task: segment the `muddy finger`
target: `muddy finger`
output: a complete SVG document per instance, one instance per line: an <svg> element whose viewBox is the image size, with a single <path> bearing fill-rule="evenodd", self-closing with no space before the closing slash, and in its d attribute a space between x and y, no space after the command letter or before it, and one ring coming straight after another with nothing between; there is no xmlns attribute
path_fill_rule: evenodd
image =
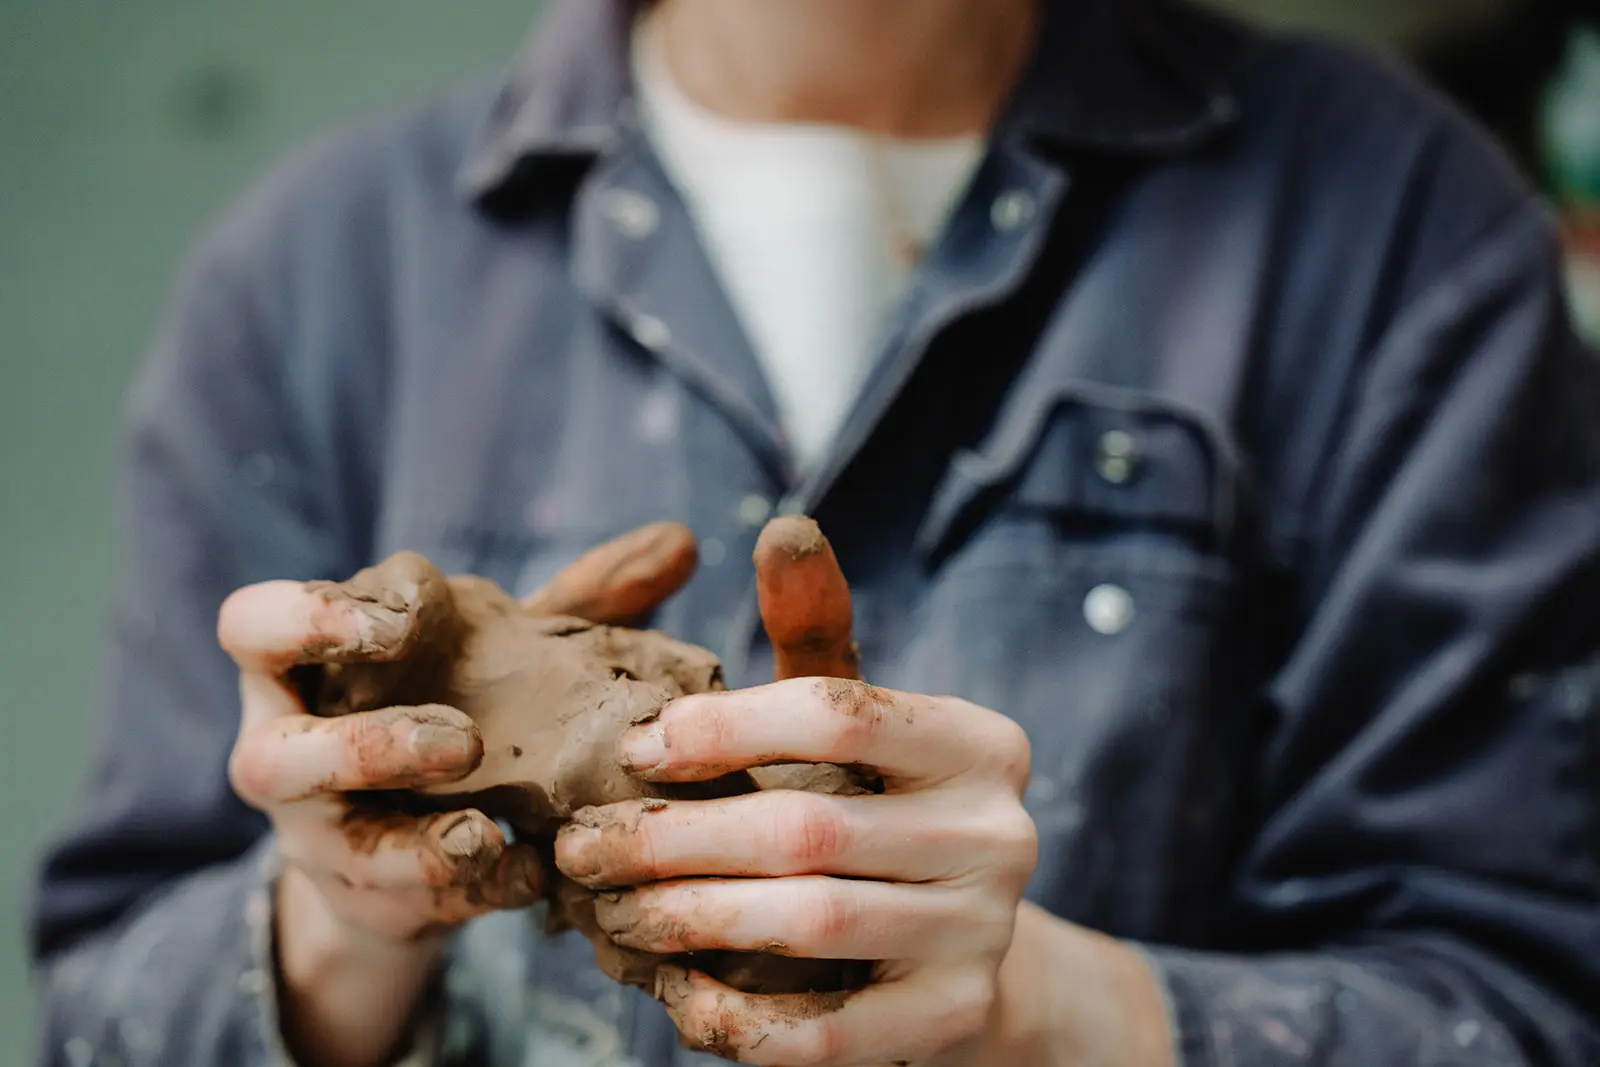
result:
<svg viewBox="0 0 1600 1067"><path fill-rule="evenodd" d="M764 952L809 959L858 960L963 959L1009 943L1015 908L985 908L977 895L958 888L812 876L788 878L689 879L600 894L596 901L596 919L617 945L662 955L721 950Z"/></svg>
<svg viewBox="0 0 1600 1067"><path fill-rule="evenodd" d="M899 692L839 678L802 678L724 693L689 695L669 703L654 721L631 728L620 743L624 764L632 773L652 781L705 781L736 770L785 763L823 763L868 768L883 775L889 791L926 788L960 777L1003 778L1010 787L1024 782L1029 761L1027 736L1013 720L959 699Z"/></svg>
<svg viewBox="0 0 1600 1067"><path fill-rule="evenodd" d="M685 585L696 569L698 559L695 535L682 523L664 522L647 525L590 550L557 574L549 583L524 601L540 614L569 615L601 623L623 624L640 620Z"/></svg>
<svg viewBox="0 0 1600 1067"><path fill-rule="evenodd" d="M413 635L413 615L402 598L394 597L386 601L357 599L342 595L334 585L273 580L239 589L226 598L218 614L217 640L243 670L276 674L298 664L392 659L402 655Z"/></svg>
<svg viewBox="0 0 1600 1067"><path fill-rule="evenodd" d="M362 887L347 878L324 872L307 872L322 892L348 922L390 940L418 941L442 936L471 920L498 911L527 907L537 902L538 896L525 890L516 895L507 893L494 900L473 887L375 889Z"/></svg>
<svg viewBox="0 0 1600 1067"><path fill-rule="evenodd" d="M744 994L703 974L671 966L660 968L655 993L688 1043L721 1057L755 1065L842 1065L919 1062L975 1036L986 1023L993 1000L993 976L983 969L929 967L857 992L760 996Z"/></svg>
<svg viewBox="0 0 1600 1067"><path fill-rule="evenodd" d="M420 889L432 891L461 890L463 899L490 908L521 907L538 900L544 881L540 859L530 845L508 845L500 828L480 811L469 810L418 817L356 809L328 819L314 831L298 834L281 844L287 859L306 869L333 875L338 881L363 890L394 891Z"/></svg>
<svg viewBox="0 0 1600 1067"><path fill-rule="evenodd" d="M803 516L784 516L770 521L760 535L753 555L762 620L774 650L776 679L818 676L857 679L861 677L858 649L853 638L853 609L849 587L831 547L814 521Z"/></svg>
<svg viewBox="0 0 1600 1067"><path fill-rule="evenodd" d="M376 790L411 788L455 781L470 774L483 760L483 742L478 728L463 713L442 705L398 707L328 719L300 716L285 717L249 726L234 748L229 765L230 779L241 798L258 807L291 803L319 795Z"/></svg>
<svg viewBox="0 0 1600 1067"><path fill-rule="evenodd" d="M925 795L838 797L798 791L765 791L708 801L627 801L588 811L560 831L554 852L557 865L568 878L595 889L701 876L762 879L814 874L908 882L958 880L976 867L1009 860L1012 852L1024 857L1032 825L1004 805L959 797L931 813Z"/></svg>

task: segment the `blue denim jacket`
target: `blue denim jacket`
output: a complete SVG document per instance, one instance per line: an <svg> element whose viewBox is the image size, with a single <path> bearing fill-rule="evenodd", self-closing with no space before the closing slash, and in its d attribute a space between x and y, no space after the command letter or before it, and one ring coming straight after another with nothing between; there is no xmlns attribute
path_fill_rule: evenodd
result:
<svg viewBox="0 0 1600 1067"><path fill-rule="evenodd" d="M1600 1064L1600 618L1600 371L1565 319L1553 230L1535 198L1478 132L1399 71L1325 43L1272 37L1156 0L1054 0L1038 53L955 217L884 335L881 357L824 466L797 477L765 383L675 195L630 118L624 0L564 0L508 76L446 92L310 148L254 190L201 246L131 402L122 526L127 555L110 660L104 743L77 814L44 863L33 923L43 1002L41 1064L283 1063L272 1012L268 827L230 794L224 767L237 722L235 672L214 641L215 609L228 590L269 577L340 577L402 546L526 591L596 541L656 518L684 519L704 541L703 570L655 623L723 653L735 685L769 676L747 563L760 524L773 510L813 513L831 537L854 588L865 671L881 685L967 697L1024 723L1035 745L1029 804L1043 849L1029 896L1057 914L1140 945L1164 985L1185 1067ZM586 944L515 914L474 923L459 937L438 1001L441 1064L688 1063L657 1004L598 975Z"/></svg>

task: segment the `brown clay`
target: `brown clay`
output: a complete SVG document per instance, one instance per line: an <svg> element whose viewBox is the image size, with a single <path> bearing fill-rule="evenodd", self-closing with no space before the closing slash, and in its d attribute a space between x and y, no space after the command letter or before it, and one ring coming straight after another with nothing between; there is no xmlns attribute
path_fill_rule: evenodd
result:
<svg viewBox="0 0 1600 1067"><path fill-rule="evenodd" d="M599 966L617 980L653 990L664 958L614 944L595 921L595 892L561 876L552 863L554 837L562 824L606 817L595 808L626 800L647 799L641 818L674 800L705 799L776 787L859 794L877 784L843 768L805 765L763 768L706 783L653 785L627 774L618 761L618 742L627 728L650 720L675 697L723 689L720 664L711 652L656 632L621 628L551 611L580 611L607 619L636 618L684 583L694 567L694 539L683 527L660 523L591 552L527 602L518 602L491 581L469 576L446 577L415 552L398 554L342 583L312 583L327 601L352 600L385 623L381 661L299 668L298 681L314 713L331 716L395 706L449 705L469 715L481 731L484 758L476 771L461 782L420 788L417 793L357 796L359 804L414 812L474 808L511 825L519 839L534 842L544 859L551 931L576 928L594 943ZM781 649L780 678L798 671L858 678L847 587L825 539L809 520L777 519L757 552L762 614ZM871 971L868 962L803 960L769 953L721 952L676 957L746 992L768 994L840 991L862 985Z"/></svg>

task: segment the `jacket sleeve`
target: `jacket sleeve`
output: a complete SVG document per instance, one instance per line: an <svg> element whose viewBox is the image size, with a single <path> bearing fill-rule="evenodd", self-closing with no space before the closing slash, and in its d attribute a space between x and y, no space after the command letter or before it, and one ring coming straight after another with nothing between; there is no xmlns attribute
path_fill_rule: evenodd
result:
<svg viewBox="0 0 1600 1067"><path fill-rule="evenodd" d="M68 828L47 851L34 897L30 934L40 993L40 1063L259 1064L282 1061L272 1009L269 896L271 851L264 820L234 798L225 768L238 721L237 675L214 635L217 608L233 587L271 577L311 577L349 568L311 435L297 425L260 286L246 277L240 240L221 231L196 257L132 396L121 476L118 530L124 553L115 604L98 753Z"/></svg>
<svg viewBox="0 0 1600 1067"><path fill-rule="evenodd" d="M1258 781L1262 817L1231 882L1229 955L1151 948L1148 953L1167 990L1184 1067L1285 1067L1304 1064L1588 1067L1600 1062L1600 691L1595 622L1600 603L1600 365L1575 337L1564 310L1557 245L1542 214L1527 206L1497 226L1394 318L1351 388L1343 429L1325 467L1297 584L1303 598L1301 635L1270 683L1271 728Z"/></svg>

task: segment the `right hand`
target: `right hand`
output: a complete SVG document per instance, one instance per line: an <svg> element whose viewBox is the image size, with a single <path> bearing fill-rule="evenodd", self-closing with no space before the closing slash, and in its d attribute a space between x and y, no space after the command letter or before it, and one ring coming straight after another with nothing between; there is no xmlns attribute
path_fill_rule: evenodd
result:
<svg viewBox="0 0 1600 1067"><path fill-rule="evenodd" d="M527 844L508 844L498 825L476 810L414 816L371 810L351 801L351 794L455 782L474 771L483 757L482 738L469 717L446 706L394 707L329 719L310 715L288 675L298 665L381 661L399 655L417 621L416 604L395 608L326 596L315 586L274 580L241 589L224 602L218 620L218 639L240 667L242 721L229 763L230 781L243 800L268 815L285 868L278 889L277 941L286 1037L305 1063L381 1063L404 1037L448 931L485 912L530 906L541 895L542 869L536 852ZM630 623L678 589L694 570L694 535L677 524L655 524L602 545L576 561L528 601L545 613L580 615L596 622Z"/></svg>

